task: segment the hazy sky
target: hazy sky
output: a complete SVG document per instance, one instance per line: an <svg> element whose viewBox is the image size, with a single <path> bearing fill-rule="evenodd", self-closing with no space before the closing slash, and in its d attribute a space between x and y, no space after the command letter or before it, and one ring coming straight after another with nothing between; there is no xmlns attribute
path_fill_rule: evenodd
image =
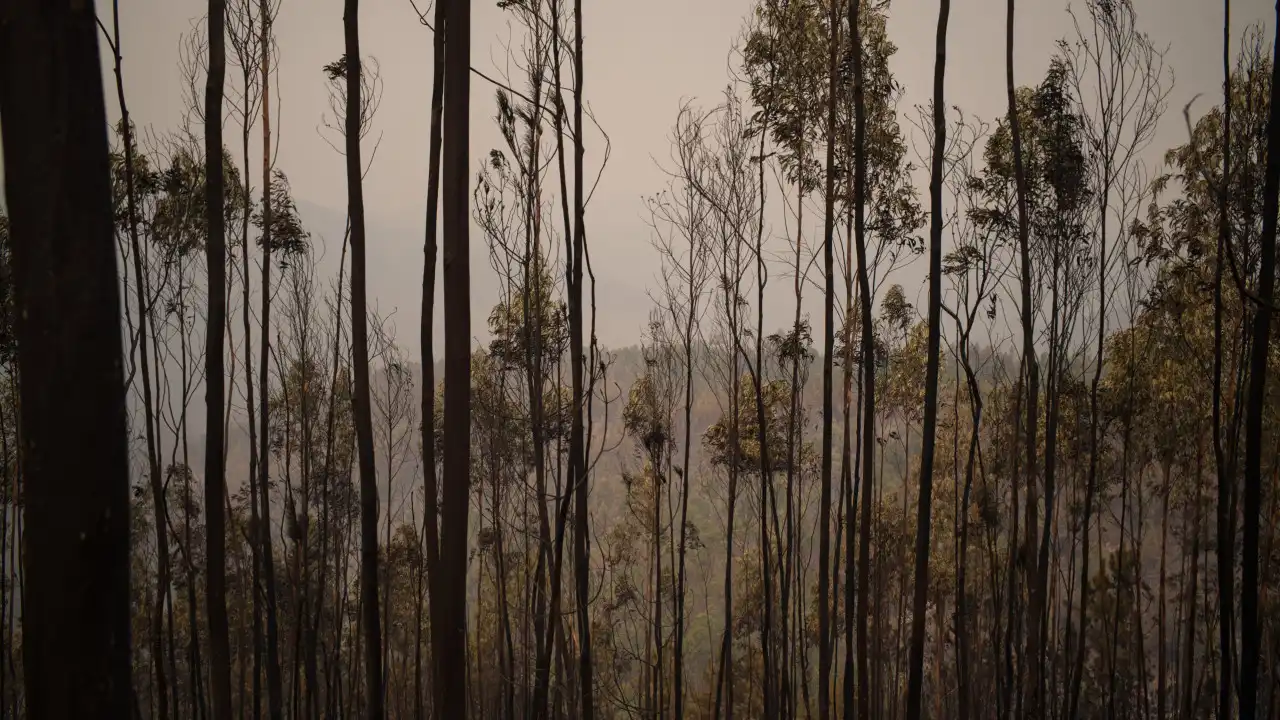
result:
<svg viewBox="0 0 1280 720"><path fill-rule="evenodd" d="M602 308L599 336L607 346L637 342L650 305L645 293L657 269L641 198L662 188L664 177L655 162L667 159L669 129L682 98L693 98L712 106L728 80L727 63L754 0L584 0L586 98L612 141L612 155L586 218ZM384 312L397 307L400 344L415 349L421 268L432 40L407 0L363 0L360 16L362 52L378 59L385 89L365 155L373 138L382 138L364 189L369 222L370 288ZM329 103L322 66L343 54L341 0L285 0L275 27L279 45L279 113L273 106L273 123L279 129L277 166L287 173L306 220L336 256L346 205L344 162L316 132ZM181 76L177 68L180 35L200 21L205 3L196 0L125 0L121 2L125 84L135 124L161 131L177 126L182 114ZM1156 163L1164 149L1186 137L1181 108L1199 92L1201 110L1215 102L1221 80L1221 3L1210 0L1136 0L1141 28L1163 47L1177 79L1150 157ZM1004 112L1004 0L953 0L949 35L946 102L988 120ZM929 98L933 68L938 0L893 0L888 28L899 50L890 67L907 90L904 112ZM1017 27L1017 82L1030 85L1041 78L1056 40L1073 32L1063 0L1020 0ZM473 2L472 64L492 75L503 74L506 45L516 33L494 0ZM493 87L473 75L471 155L478 160L501 142L492 122ZM1274 7L1264 0L1237 0L1232 6L1235 36L1252 21L1273 25ZM478 334L493 299L490 284L477 277L473 314ZM472 233L474 272L489 274L482 240ZM602 157L603 142L588 137L587 166L597 167ZM909 298L917 296L921 269L903 272ZM255 128L250 164L260 168L260 129ZM228 143L238 147L239 127L227 120ZM117 115L114 92L108 92L108 114ZM99 12L108 17L111 3L98 0ZM228 69L231 83L239 70Z"/></svg>

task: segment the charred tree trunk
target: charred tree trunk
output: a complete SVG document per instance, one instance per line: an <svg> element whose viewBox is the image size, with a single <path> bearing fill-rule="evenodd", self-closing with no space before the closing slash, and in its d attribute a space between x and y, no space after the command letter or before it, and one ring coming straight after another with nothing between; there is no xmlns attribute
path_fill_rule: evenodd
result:
<svg viewBox="0 0 1280 720"><path fill-rule="evenodd" d="M859 300L861 317L861 356L863 408L861 448L862 464L857 591L858 595L857 626L857 718L870 718L871 691L869 652L871 519L872 515L876 411L875 364L875 345L872 318L872 301L865 226L866 155L865 91L862 35L860 25L862 0L853 0L849 15L854 65L854 145L855 167L854 185L855 211L855 242L858 265ZM844 718L852 718L853 692L853 674L846 672Z"/></svg>
<svg viewBox="0 0 1280 720"><path fill-rule="evenodd" d="M435 711L442 717L465 719L468 715L466 648L466 581L470 446L470 306L468 156L469 131L471 0L448 0L446 15L445 60L445 100L443 120L442 208L444 263L443 267L445 344L444 449L443 480L439 598L441 623L431 631L441 635L437 643L440 653L436 679L441 685L441 705Z"/></svg>
<svg viewBox="0 0 1280 720"><path fill-rule="evenodd" d="M828 720L830 712L831 643L830 626L831 542L830 537L833 458L833 382L835 322L834 311L835 281L834 254L835 230L835 175L836 117L839 82L838 50L840 43L839 3L831 2L829 24L831 36L829 42L826 175L825 180L824 246L823 253L825 280L824 312L823 387L821 481L818 524L819 540L818 617L819 651L818 715L821 720Z"/></svg>
<svg viewBox="0 0 1280 720"><path fill-rule="evenodd" d="M128 436L121 331L121 308L113 231L106 115L93 7L82 2L10 2L0 33L0 106L12 253L21 394L21 448L24 479L25 561L22 571L25 597L40 599L22 606L24 677L27 715L40 718L128 718L133 710L130 645ZM64 440L77 438L76 451L68 453Z"/></svg>
<svg viewBox="0 0 1280 720"><path fill-rule="evenodd" d="M569 302L570 352L572 367L572 394L574 409L571 425L570 454L570 489L575 496L574 521L574 556L578 626L580 714L581 720L594 720L594 688L589 607L590 598L589 531L587 452L583 418L591 398L584 392L583 318L583 270L585 242L585 190L584 183L583 92L584 73L583 62L582 0L574 0L574 7L574 151L574 203L575 221Z"/></svg>
<svg viewBox="0 0 1280 720"><path fill-rule="evenodd" d="M230 683L230 654L226 602L225 463L223 433L223 421L225 385L223 352L226 317L226 272L222 124L223 89L225 72L225 0L210 0L208 6L209 71L207 75L205 105L205 194L207 231L206 252L208 302L205 357L206 399L205 502L206 524L206 598L209 630L212 708L214 720L229 720L231 716Z"/></svg>
<svg viewBox="0 0 1280 720"><path fill-rule="evenodd" d="M923 682L923 662L928 596L932 490L938 409L941 299L944 165L946 150L946 121L945 86L946 45L950 0L941 0L937 29L933 100L934 142L930 183L931 211L928 325L926 377L924 393L924 418L917 518L915 575L906 713L906 720L920 720Z"/></svg>
<svg viewBox="0 0 1280 720"><path fill-rule="evenodd" d="M1272 67L1270 108L1267 129L1268 144L1263 195L1263 216L1256 312L1253 321L1253 341L1251 349L1245 431L1244 516L1242 544L1240 720L1255 720L1258 716L1258 680L1263 634L1259 621L1260 536L1263 474L1262 456L1264 443L1264 416L1266 412L1266 384L1271 346L1272 302L1275 280L1275 249L1277 230L1277 216L1280 211L1280 72L1280 43L1276 43ZM1280 20L1280 0L1275 8Z"/></svg>
<svg viewBox="0 0 1280 720"><path fill-rule="evenodd" d="M133 130L124 92L119 22L119 0L113 3L113 41L111 41L117 97L121 114L121 126L125 167L127 222L133 269L136 277L135 294L139 312L137 335L142 384L149 481L154 506L157 556L156 589L151 631L151 651L155 677L157 701L156 709L159 720L166 720L168 716L168 695L163 646L163 610L170 586L170 556L168 544L169 534L163 520L167 515L159 453L157 445L149 350L148 323L151 316L146 299L141 243L139 238L135 186Z"/></svg>
<svg viewBox="0 0 1280 720"><path fill-rule="evenodd" d="M269 715L272 720L283 720L282 689L280 670L274 552L271 538L269 401L270 397L270 310L272 294L270 278L272 239L272 175L270 105L270 53L272 38L270 0L260 0L263 143L262 231L260 242L262 249L262 293L260 357L260 403L258 463L259 475L258 483L260 516L259 541L266 605L266 674Z"/></svg>
<svg viewBox="0 0 1280 720"><path fill-rule="evenodd" d="M440 186L441 130L445 79L446 1L436 0L433 40L433 69L430 126L428 182L420 331L422 382L421 437L424 479L424 529L427 590L431 599L429 614L432 628L443 627L438 605L441 589L439 582L439 493L436 470L435 419L434 317L438 246L437 238ZM434 708L441 708L443 688L438 675L441 634L433 631L430 638L431 650L428 665L432 680L431 687ZM415 654L415 720L422 719L420 657ZM418 611L420 615L422 599L418 597Z"/></svg>
<svg viewBox="0 0 1280 720"><path fill-rule="evenodd" d="M1017 103L1014 76L1015 0L1008 0L1006 32L1006 78L1007 116L1011 138L1016 190L1021 301L1020 305L1026 400L1025 415L1020 421L1025 435L1025 452L1024 483L1026 494L1025 541L1020 553L1026 568L1030 567L1037 522L1037 436L1039 412L1039 366L1034 344L1034 309L1032 305L1032 275L1027 204L1027 190L1020 115ZM1028 686L1023 692L1025 697L1036 693L1038 685L1039 609L1043 603L1038 590L1040 584L1033 581L1029 613L1026 623L1029 633L1026 656L1031 664ZM1033 703L1029 710L1035 718L1038 711Z"/></svg>
<svg viewBox="0 0 1280 720"><path fill-rule="evenodd" d="M364 634L363 656L364 664L365 716L371 720L381 720L384 716L383 673L379 616L377 527L378 507L370 396L365 227L360 140L362 119L361 66L359 39L359 0L346 0L344 8L345 73L346 83L345 128L345 149L348 192L348 213L351 230L352 267L352 344L354 387L353 404L360 486L360 570L361 624Z"/></svg>

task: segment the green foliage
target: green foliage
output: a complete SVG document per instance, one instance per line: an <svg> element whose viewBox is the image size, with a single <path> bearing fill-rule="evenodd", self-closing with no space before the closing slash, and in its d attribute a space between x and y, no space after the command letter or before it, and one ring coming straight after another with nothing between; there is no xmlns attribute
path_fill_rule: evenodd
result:
<svg viewBox="0 0 1280 720"><path fill-rule="evenodd" d="M265 220L261 206L252 216L252 222L261 231L269 229L270 249L273 255L279 253L283 256L279 261L286 266L307 248L307 242L310 238L310 233L304 228L291 192L288 180L283 171L277 169L272 172L270 228L265 227ZM267 233L263 232L258 241L260 246ZM236 185L232 182L228 182L231 187Z"/></svg>

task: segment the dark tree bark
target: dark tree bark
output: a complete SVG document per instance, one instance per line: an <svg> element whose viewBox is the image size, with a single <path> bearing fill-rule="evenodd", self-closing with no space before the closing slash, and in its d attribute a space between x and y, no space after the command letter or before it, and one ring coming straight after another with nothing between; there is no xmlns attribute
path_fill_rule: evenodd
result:
<svg viewBox="0 0 1280 720"><path fill-rule="evenodd" d="M1220 658L1218 704L1219 717L1230 717L1232 702L1232 676L1233 654L1231 650L1234 588L1234 534L1230 520L1233 475L1225 457L1222 434L1223 346L1223 280L1224 258L1231 241L1230 196L1232 176L1231 156L1232 134L1231 130L1232 86L1229 49L1230 27L1230 0L1224 0L1223 55L1223 168L1219 199L1218 237L1215 254L1214 299L1214 373L1212 395L1212 429L1217 479L1217 498L1216 509L1217 559Z"/></svg>
<svg viewBox="0 0 1280 720"><path fill-rule="evenodd" d="M946 119L945 86L946 45L950 0L941 0L937 29L932 112L934 129L930 190L930 252L927 359L924 401L924 415L915 556L915 577L906 712L906 720L920 720L926 614L928 600L932 489L938 408L942 259L944 161L946 152Z"/></svg>
<svg viewBox="0 0 1280 720"><path fill-rule="evenodd" d="M829 67L828 71L827 144L825 188L824 241L823 255L825 279L824 314L823 387L821 480L818 529L819 533L818 621L819 647L818 717L822 720L828 720L830 713L831 636L830 606L831 544L830 534L833 457L833 379L835 322L834 311L835 281L834 253L835 231L835 179L836 117L839 82L838 52L840 44L840 26L839 3L832 1L830 9Z"/></svg>
<svg viewBox="0 0 1280 720"><path fill-rule="evenodd" d="M130 640L128 438L121 330L121 307L113 229L106 115L93 5L85 2L8 2L0 29L0 105L15 296L24 486L25 555L23 571L25 597L39 600L23 604L23 653L27 716L35 718L126 718L132 715ZM66 438L77 438L75 452L67 452Z"/></svg>
<svg viewBox="0 0 1280 720"><path fill-rule="evenodd" d="M857 588L858 599L857 624L857 718L870 718L871 691L868 625L870 617L870 553L876 422L875 347L865 221L866 161L865 93L863 51L860 23L862 0L853 0L849 14L854 70L854 150L855 242L858 265L858 276L861 329L861 356L863 407L861 448L862 465ZM853 674L846 669L844 693L845 720L853 716Z"/></svg>
<svg viewBox="0 0 1280 720"><path fill-rule="evenodd" d="M1267 130L1268 144L1263 195L1263 223L1257 292L1257 307L1253 322L1253 337L1249 370L1250 380L1246 409L1242 552L1240 704L1240 720L1254 720L1258 717L1257 696L1261 648L1264 634L1259 624L1259 546L1262 505L1264 426L1266 407L1266 384L1271 341L1272 300L1275 280L1275 251L1278 212L1280 208L1280 43L1276 43L1272 64L1271 95ZM1280 20L1280 0L1276 4L1277 19Z"/></svg>
<svg viewBox="0 0 1280 720"><path fill-rule="evenodd" d="M277 604L273 546L271 538L270 468L270 372L271 352L270 313L272 294L270 278L273 224L271 131L270 114L270 86L272 27L273 22L269 0L260 0L260 40L261 62L263 141L262 231L260 242L262 253L260 372L258 471L259 515L262 524L257 530L266 604L266 674L269 715L272 720L283 720L283 708L279 653Z"/></svg>
<svg viewBox="0 0 1280 720"><path fill-rule="evenodd" d="M133 129L124 91L120 45L119 0L112 4L113 40L108 40L113 54L116 91L121 114L121 131L124 148L124 173L126 184L127 225L134 273L136 278L135 293L139 314L137 337L142 382L148 477L154 507L157 556L156 589L151 622L151 651L157 702L156 708L158 720L168 720L168 693L164 657L163 628L163 613L170 586L170 570L169 533L163 520L167 514L159 451L156 439L155 409L152 393L148 324L151 316L146 298L141 244L139 236L135 186Z"/></svg>
<svg viewBox="0 0 1280 720"><path fill-rule="evenodd" d="M1037 523L1037 436L1039 412L1039 367L1034 344L1034 310L1032 306L1031 261L1029 243L1029 223L1026 199L1026 182L1020 117L1017 105L1014 76L1015 0L1008 0L1006 20L1006 75L1007 117L1011 136L1016 192L1021 302L1020 306L1026 400L1022 429L1025 434L1025 453L1024 482L1026 493L1025 545L1022 551L1024 562L1030 564ZM1031 608L1027 622L1029 633L1027 657L1031 658L1031 686L1036 685L1039 633L1038 608L1042 602L1035 589L1040 585L1035 583L1032 591Z"/></svg>
<svg viewBox="0 0 1280 720"><path fill-rule="evenodd" d="M446 1L436 0L434 17L433 44L433 66L429 150L429 161L420 332L420 343L422 378L421 437L423 460L425 507L424 513L425 557L428 592L431 599L429 614L432 628L443 627L443 620L440 616L439 551L439 493L436 470L435 418L434 316L438 245L437 238L440 188L441 130L445 79ZM430 636L431 654L428 663L432 680L433 707L441 708L443 687L437 674L442 651L440 644L442 634L433 631ZM415 656L415 720L422 719L420 658ZM421 597L418 597L418 612L421 613Z"/></svg>
<svg viewBox="0 0 1280 720"><path fill-rule="evenodd" d="M675 720L684 720L684 654L686 591L686 571L689 491L692 472L690 465L692 436L692 416L694 397L694 334L698 319L698 300L701 289L698 285L697 258L698 252L697 247L698 239L691 224L689 239L688 303L683 336L684 371L684 405L683 452L679 508L680 518L677 567L675 609L673 691ZM694 194L691 189L689 196L691 200Z"/></svg>
<svg viewBox="0 0 1280 720"><path fill-rule="evenodd" d="M378 545L377 534L378 504L370 396L365 227L360 140L362 115L361 68L359 37L359 0L346 0L344 8L345 71L346 85L345 126L345 148L352 258L352 324L354 392L353 403L360 486L360 577L361 623L364 634L364 664L365 716L371 720L381 720L384 716L383 662L378 591Z"/></svg>
<svg viewBox="0 0 1280 720"><path fill-rule="evenodd" d="M440 717L466 719L468 712L466 654L466 581L470 454L470 306L468 154L469 131L471 0L448 0L445 32L445 100L443 121L442 208L444 264L443 268L445 343L444 449L439 598L441 623L431 631L440 634L437 680L441 685L441 704L436 710Z"/></svg>
<svg viewBox="0 0 1280 720"><path fill-rule="evenodd" d="M570 351L572 367L572 395L575 408L571 425L570 454L570 488L575 496L574 558L579 642L579 686L582 720L594 720L592 651L589 609L590 598L589 585L590 565L587 458L583 421L590 399L584 391L583 322L583 273L585 234L584 144L583 133L583 59L582 0L575 0L574 5L574 144L574 200L575 222L569 303L570 323Z"/></svg>
<svg viewBox="0 0 1280 720"><path fill-rule="evenodd" d="M541 615L541 597L535 598L535 628L539 631L535 653L536 663L531 715L536 720L548 717L548 691L552 653L563 632L561 618L563 555L568 515L573 497L572 488L561 488L561 466L559 458L563 441L559 440L555 454L557 458L555 535L550 559L546 562L550 564L549 606L545 619ZM557 173L559 182L560 202L566 253L566 283L571 276L570 272L572 253L572 222L568 192L565 152L565 104L563 100L561 33L561 0L550 0L553 81L555 86L555 116ZM546 497L545 477L538 477L539 500ZM541 554L545 554L550 527L540 528L544 548ZM561 656L558 660L563 666L565 649L562 642L559 647ZM560 360L557 360L557 386L560 386ZM540 568L535 581L541 583L542 573ZM539 587L534 593L542 593ZM545 522L540 518L540 526Z"/></svg>
<svg viewBox="0 0 1280 720"><path fill-rule="evenodd" d="M228 720L231 716L229 631L226 604L225 472L223 408L225 391L224 346L226 320L226 266L222 127L223 88L225 76L225 0L208 0L209 69L207 74L205 105L205 181L207 294L208 298L205 363L206 393L205 503L206 521L206 596L209 630L212 708L214 720Z"/></svg>
<svg viewBox="0 0 1280 720"><path fill-rule="evenodd" d="M255 412L252 344L249 242L251 215L248 209L251 197L249 162L249 139L252 123L252 103L250 93L246 90L243 96L243 123L241 141L244 174L242 192L247 211L243 212L241 234L242 317L244 369L249 448L248 453L249 509L248 543L250 547L250 612L252 616L251 654L252 658L251 700L252 717L257 720L260 714L262 629L261 596L261 550L258 540L259 511L258 506L258 444ZM250 60L254 41L250 8L251 0L239 7L245 12L246 34L234 46L241 58L243 87L249 88L254 67ZM242 720L244 715L244 699L242 689L238 712ZM245 671L245 658L239 658L241 685Z"/></svg>

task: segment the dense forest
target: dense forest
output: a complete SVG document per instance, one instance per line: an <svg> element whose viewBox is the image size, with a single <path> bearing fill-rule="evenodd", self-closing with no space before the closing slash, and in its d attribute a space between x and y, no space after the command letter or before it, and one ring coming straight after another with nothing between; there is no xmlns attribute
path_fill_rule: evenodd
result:
<svg viewBox="0 0 1280 720"><path fill-rule="evenodd" d="M593 251L591 199L615 142L591 111L582 0L500 0L511 33L505 76L473 68L471 0L411 5L432 50L421 296L418 348L397 342L396 319L378 310L363 185L379 153L380 65L361 45L360 0L344 0L343 49L323 70L331 108L319 131L344 163L348 203L341 243L320 244L272 151L279 138L277 17L283 0L212 0L181 41L182 123L160 130L130 116L119 1L9 0L0 11L0 104L5 184L0 251L0 717L230 720L300 718L721 718L1277 720L1280 716L1280 393L1268 371L1280 358L1280 328L1273 326L1280 180L1280 45L1263 25L1233 33L1230 0L1203 41L1221 49L1220 93L1172 108L1173 67L1131 0L1082 0L1069 11L1045 73L1029 78L1015 62L1015 0L1006 0L1002 114L983 120L947 96L948 0L939 0L931 101L905 108L887 0L751 0L719 97L685 101L669 120L669 151L637 221L659 262L647 327L634 347L605 347ZM503 144L476 148L472 126L493 122ZM497 304L473 308L473 281L496 285ZM493 117L472 117L477 95L494 97ZM1170 123L1181 131L1174 147L1151 147Z"/></svg>

